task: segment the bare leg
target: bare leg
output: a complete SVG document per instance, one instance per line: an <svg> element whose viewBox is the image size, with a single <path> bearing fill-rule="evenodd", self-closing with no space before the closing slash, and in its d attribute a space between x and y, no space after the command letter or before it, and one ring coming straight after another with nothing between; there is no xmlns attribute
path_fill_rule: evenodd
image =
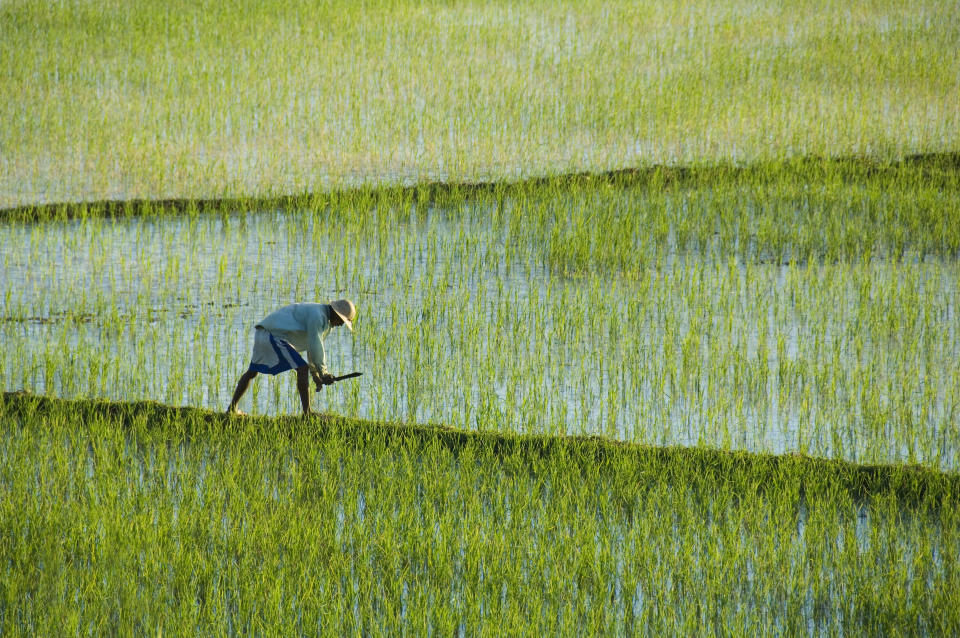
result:
<svg viewBox="0 0 960 638"><path fill-rule="evenodd" d="M252 380L259 374L255 371L248 369L240 379L238 383L229 407L227 412L233 414L243 414L237 408L238 403L248 388Z"/></svg>
<svg viewBox="0 0 960 638"><path fill-rule="evenodd" d="M308 365L304 365L296 369L297 379L297 386L302 406L304 416L311 414L310 407L309 384L310 377Z"/></svg>

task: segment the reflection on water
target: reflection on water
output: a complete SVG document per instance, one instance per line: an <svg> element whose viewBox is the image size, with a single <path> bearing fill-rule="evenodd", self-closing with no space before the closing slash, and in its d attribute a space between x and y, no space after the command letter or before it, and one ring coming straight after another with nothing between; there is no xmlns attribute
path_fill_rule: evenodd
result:
<svg viewBox="0 0 960 638"><path fill-rule="evenodd" d="M63 395L155 400L223 409L249 359L253 324L272 310L291 301L353 298L360 311L356 332L332 331L326 343L329 367L337 373L364 372L313 397L319 409L374 419L438 422L460 427L535 432L594 433L657 444L700 444L777 452L794 451L864 460L909 460L950 467L955 464L958 440L951 434L960 398L956 321L958 266L953 261L837 263L781 265L745 261L717 246L692 253L671 245L644 249L628 277L615 271L566 275L553 268L544 248L546 229L529 230L501 210L465 205L449 210L409 206L402 210L324 213L270 211L257 214L0 226L3 276L0 285L0 383L6 388ZM292 375L257 379L240 408L260 414L295 413L299 408Z"/></svg>

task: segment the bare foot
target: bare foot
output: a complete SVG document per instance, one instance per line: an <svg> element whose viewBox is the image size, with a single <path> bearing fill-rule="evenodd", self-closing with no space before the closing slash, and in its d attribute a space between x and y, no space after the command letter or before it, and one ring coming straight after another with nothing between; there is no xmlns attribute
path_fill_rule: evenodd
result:
<svg viewBox="0 0 960 638"><path fill-rule="evenodd" d="M228 408L226 413L231 416L236 416L243 417L248 414L236 408Z"/></svg>

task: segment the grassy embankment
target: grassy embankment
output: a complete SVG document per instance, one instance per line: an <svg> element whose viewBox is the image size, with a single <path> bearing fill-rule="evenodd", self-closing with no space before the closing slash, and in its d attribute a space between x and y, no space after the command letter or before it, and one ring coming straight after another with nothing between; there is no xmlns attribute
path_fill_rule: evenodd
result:
<svg viewBox="0 0 960 638"><path fill-rule="evenodd" d="M427 181L411 185L367 185L281 195L208 198L198 197L42 202L0 208L0 222L59 221L100 217L112 219L188 214L227 214L275 210L316 211L334 206L357 210L373 205L392 207L405 204L446 208L485 198L526 198L540 192L557 192L603 188L684 190L768 187L780 196L814 184L825 193L841 184L863 183L867 192L880 188L891 190L894 195L911 187L951 193L960 188L960 154L952 152L909 155L895 160L864 156L836 157L798 157L790 159L736 164L726 162L683 165L659 165L598 172L582 172L512 180L488 181ZM841 222L848 235L856 228L861 234L857 247L880 244L885 248L899 231L912 248L950 254L960 245L952 226L932 223L938 220L917 218L898 210L895 218L871 219L869 227L863 229L862 209L855 207ZM830 243L835 244L834 256L856 256L850 249L855 237L821 236L816 245L798 245L780 238L771 248L800 250L804 257L828 255ZM716 217L723 211L711 210L709 215L689 220L688 224L701 227L689 236L695 243L703 243L708 238L703 225L742 226ZM760 225L776 226L775 219L744 219L743 232ZM912 235L919 230L934 234L920 247ZM807 220L807 226L821 225L822 220ZM914 228L890 228L900 222ZM779 231L789 231L795 220Z"/></svg>
<svg viewBox="0 0 960 638"><path fill-rule="evenodd" d="M7 393L0 403L0 418L5 424L0 481L7 496L0 507L5 542L0 550L0 625L5 635L95 633L269 632L283 635L420 632L480 634L599 631L607 633L701 631L704 626L718 632L953 633L960 627L957 558L960 548L960 476L903 466L864 466L792 455L781 457L685 448L652 448L593 438L498 435L342 419L232 419L206 411L147 403L73 402Z"/></svg>

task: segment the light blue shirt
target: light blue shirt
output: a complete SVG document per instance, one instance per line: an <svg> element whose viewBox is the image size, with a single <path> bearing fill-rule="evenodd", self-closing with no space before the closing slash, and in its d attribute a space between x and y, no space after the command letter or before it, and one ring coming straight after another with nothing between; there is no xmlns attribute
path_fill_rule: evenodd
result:
<svg viewBox="0 0 960 638"><path fill-rule="evenodd" d="M271 313L257 324L275 336L288 342L299 352L307 351L309 364L320 374L327 373L323 340L332 328L329 317L332 310L328 304L312 303L295 303L283 307Z"/></svg>

